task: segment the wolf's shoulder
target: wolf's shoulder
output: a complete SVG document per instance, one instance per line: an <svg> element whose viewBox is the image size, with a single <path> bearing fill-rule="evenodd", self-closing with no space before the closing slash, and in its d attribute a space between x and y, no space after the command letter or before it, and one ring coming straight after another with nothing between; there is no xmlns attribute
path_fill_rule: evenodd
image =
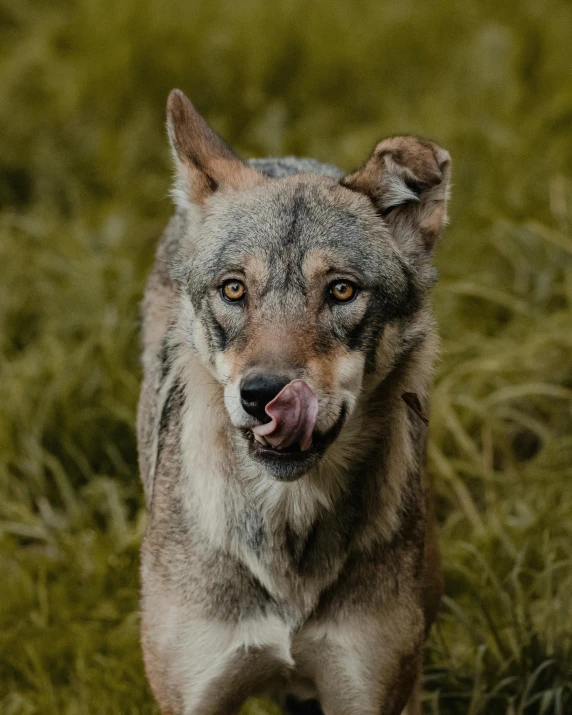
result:
<svg viewBox="0 0 572 715"><path fill-rule="evenodd" d="M270 158L249 159L247 163L258 171L272 178L278 178L291 175L308 173L325 175L334 178L341 178L345 175L339 168L332 164L322 163L310 158L287 157L279 158Z"/></svg>

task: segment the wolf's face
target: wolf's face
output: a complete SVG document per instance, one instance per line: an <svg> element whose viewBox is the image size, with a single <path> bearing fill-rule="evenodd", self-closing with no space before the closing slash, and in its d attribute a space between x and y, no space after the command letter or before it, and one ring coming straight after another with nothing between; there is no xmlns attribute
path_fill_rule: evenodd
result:
<svg viewBox="0 0 572 715"><path fill-rule="evenodd" d="M185 236L172 269L181 286L181 324L196 354L224 388L224 404L245 453L279 479L296 479L313 466L344 427L364 392L372 391L387 375L415 333L415 318L433 278L428 255L444 224L449 155L431 143L407 137L382 141L364 168L342 180L308 173L271 179L242 163L208 127L181 93L173 92L169 102L169 132L179 172L175 197L186 218Z"/></svg>

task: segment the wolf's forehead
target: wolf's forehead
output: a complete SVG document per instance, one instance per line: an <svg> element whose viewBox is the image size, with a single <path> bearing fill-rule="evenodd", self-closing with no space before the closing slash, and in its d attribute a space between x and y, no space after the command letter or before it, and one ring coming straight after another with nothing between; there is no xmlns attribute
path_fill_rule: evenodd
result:
<svg viewBox="0 0 572 715"><path fill-rule="evenodd" d="M343 205L336 201L336 193L327 186L301 183L297 184L275 180L260 188L222 203L207 217L205 242L209 245L209 262L211 270L220 270L229 265L240 267L251 256L257 256L274 266L286 263L301 264L308 253L321 253L325 262L330 258L332 262L358 267L366 271L372 266L372 258L385 250L371 239L371 219L359 206Z"/></svg>

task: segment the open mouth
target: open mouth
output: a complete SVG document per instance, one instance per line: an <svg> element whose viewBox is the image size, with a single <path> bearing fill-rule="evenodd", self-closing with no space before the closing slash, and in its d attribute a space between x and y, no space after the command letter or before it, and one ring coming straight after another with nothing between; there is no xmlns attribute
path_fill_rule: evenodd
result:
<svg viewBox="0 0 572 715"><path fill-rule="evenodd" d="M277 463L305 464L316 461L325 451L330 444L338 437L346 418L346 409L344 405L335 423L328 431L322 434L317 432L313 432L311 445L308 449L302 450L299 443L294 443L287 447L282 448L272 447L261 435L256 435L250 430L242 430L243 436L247 439L252 456L264 462Z"/></svg>

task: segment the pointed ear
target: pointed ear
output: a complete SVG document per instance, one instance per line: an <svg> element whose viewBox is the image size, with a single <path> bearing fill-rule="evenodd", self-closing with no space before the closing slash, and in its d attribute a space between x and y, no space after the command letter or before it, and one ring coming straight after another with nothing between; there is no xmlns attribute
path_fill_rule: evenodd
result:
<svg viewBox="0 0 572 715"><path fill-rule="evenodd" d="M173 193L174 201L180 208L186 208L191 204L203 204L205 199L220 188L245 188L264 181L263 176L240 160L228 146L208 125L195 109L189 99L179 90L175 89L170 93L167 104L167 130L176 167L176 178Z"/></svg>
<svg viewBox="0 0 572 715"><path fill-rule="evenodd" d="M451 163L449 153L432 142L420 138L408 136L396 136L384 140L377 145L372 155L362 168L342 180L342 184L353 190L369 195L379 213L389 225L397 240L412 248L411 243L420 243L430 251L440 237L447 222L446 204L448 199Z"/></svg>

